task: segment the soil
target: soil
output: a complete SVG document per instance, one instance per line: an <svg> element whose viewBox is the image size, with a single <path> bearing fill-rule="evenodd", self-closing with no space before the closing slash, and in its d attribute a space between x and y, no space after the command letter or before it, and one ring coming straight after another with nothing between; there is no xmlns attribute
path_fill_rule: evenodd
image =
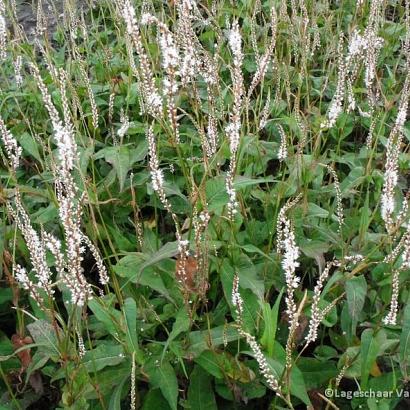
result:
<svg viewBox="0 0 410 410"><path fill-rule="evenodd" d="M37 25L37 12L39 0L26 1L24 0L15 0L17 11L17 17L18 23L21 27L29 40L34 39ZM62 18L65 8L66 1L62 0L41 0L41 5L43 12L44 19L42 25L46 27L48 35L51 36L54 32L58 22ZM88 3L84 0L70 0L70 3L74 5L74 9L79 10L82 8L88 8Z"/></svg>

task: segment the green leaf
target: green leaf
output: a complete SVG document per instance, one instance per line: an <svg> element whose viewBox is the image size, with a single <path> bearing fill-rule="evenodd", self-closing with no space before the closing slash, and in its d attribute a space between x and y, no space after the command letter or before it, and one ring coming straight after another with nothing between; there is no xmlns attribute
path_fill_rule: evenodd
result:
<svg viewBox="0 0 410 410"><path fill-rule="evenodd" d="M264 297L264 282L258 275L254 265L249 257L244 254L240 254L239 258L235 258L235 266L239 279L241 287L249 289L262 301Z"/></svg>
<svg viewBox="0 0 410 410"><path fill-rule="evenodd" d="M145 262L140 266L138 271L140 272L147 267L151 266L155 264L164 259L176 256L179 253L178 248L178 244L175 240L175 242L169 242L167 243L157 251L149 256Z"/></svg>
<svg viewBox="0 0 410 410"><path fill-rule="evenodd" d="M10 288L1 288L0 291L0 305L1 305L7 302L12 301L13 297L12 289Z"/></svg>
<svg viewBox="0 0 410 410"><path fill-rule="evenodd" d="M144 269L164 259L168 258L170 253L164 253L150 258L149 255L145 255L141 253L137 253L129 255L121 259L119 263L113 267L115 273L122 277L128 278L128 281L122 286L123 288L130 282L149 287L163 295L168 299L171 300L168 289L166 287L160 275L152 269Z"/></svg>
<svg viewBox="0 0 410 410"><path fill-rule="evenodd" d="M150 383L153 388L159 388L170 406L172 410L177 410L178 388L178 384L174 369L169 363L164 361L160 363L156 361L151 361L147 366L146 371L149 376Z"/></svg>
<svg viewBox="0 0 410 410"><path fill-rule="evenodd" d="M166 410L170 409L170 407L161 392L160 389L151 389L146 395L144 398L144 402L143 405L142 410Z"/></svg>
<svg viewBox="0 0 410 410"><path fill-rule="evenodd" d="M308 203L308 216L310 217L327 218L329 215L329 211L326 210L313 203Z"/></svg>
<svg viewBox="0 0 410 410"><path fill-rule="evenodd" d="M228 199L228 195L226 191L225 178L223 177L215 177L217 178L210 179L206 182L205 189L208 206L208 211L213 211L220 212L224 206L226 206ZM273 182L275 181L272 177L254 179L244 176L237 176L234 181L234 186L237 190L251 186L269 182Z"/></svg>
<svg viewBox="0 0 410 410"><path fill-rule="evenodd" d="M292 395L298 398L304 402L308 406L312 405L311 404L307 391L302 372L296 366L292 366L290 378L290 391ZM280 362L277 360L267 357L266 359L269 365L278 379L284 370L284 359Z"/></svg>
<svg viewBox="0 0 410 410"><path fill-rule="evenodd" d="M119 332L118 326L115 325L121 323L121 312L118 311L107 305L104 305L95 299L91 299L88 303L88 306L94 314L98 320L104 324L105 328L108 332L114 336Z"/></svg>
<svg viewBox="0 0 410 410"><path fill-rule="evenodd" d="M402 332L400 338L400 365L403 376L407 377L407 368L409 363L410 353L410 304L407 304L404 310L403 319L403 325Z"/></svg>
<svg viewBox="0 0 410 410"><path fill-rule="evenodd" d="M131 298L127 298L124 302L123 309L126 325L126 338L130 353L139 351L136 325L137 319L137 309L135 300Z"/></svg>
<svg viewBox="0 0 410 410"><path fill-rule="evenodd" d="M239 381L242 383L249 383L255 379L255 374L252 369L248 366L246 362L239 361L236 357L232 356L229 352L208 350L200 355L195 361L205 370L214 377L218 379L228 378Z"/></svg>
<svg viewBox="0 0 410 410"><path fill-rule="evenodd" d="M224 371L222 363L221 365L221 360L219 360L219 354L214 351L210 350L206 350L201 353L195 360L196 364L197 363L210 374L216 378L220 379L224 378Z"/></svg>
<svg viewBox="0 0 410 410"><path fill-rule="evenodd" d="M220 213L227 203L229 198L226 190L225 182L225 178L221 177L216 178L208 179L205 185L206 200L208 205L208 210Z"/></svg>
<svg viewBox="0 0 410 410"><path fill-rule="evenodd" d="M318 258L323 257L323 254L327 252L330 246L329 243L315 240L302 240L304 241L300 241L300 248L303 253L307 256L311 258Z"/></svg>
<svg viewBox="0 0 410 410"><path fill-rule="evenodd" d="M130 376L126 375L120 383L116 386L111 394L109 403L109 407L108 410L121 410L121 404L122 392L124 385L128 380Z"/></svg>
<svg viewBox="0 0 410 410"><path fill-rule="evenodd" d="M99 159L104 157L107 163L111 164L115 171L120 184L120 191L122 191L124 186L125 181L127 174L131 167L131 159L130 152L127 146L121 145L122 146L107 147L97 152L94 156L95 159Z"/></svg>
<svg viewBox="0 0 410 410"><path fill-rule="evenodd" d="M326 386L329 380L336 376L338 374L338 370L335 363L331 361L323 362L313 358L306 358L302 357L298 362L298 367L302 373L306 386L307 390L315 389Z"/></svg>
<svg viewBox="0 0 410 410"><path fill-rule="evenodd" d="M38 148L38 144L35 140L29 133L25 132L18 136L17 138L19 143L25 151L36 159L37 161L42 162L42 159Z"/></svg>
<svg viewBox="0 0 410 410"><path fill-rule="evenodd" d="M94 148L95 147L91 146L84 149L82 148L79 149L79 156L80 156L79 160L81 172L84 175L86 175L89 162L94 152Z"/></svg>
<svg viewBox="0 0 410 410"><path fill-rule="evenodd" d="M373 329L365 329L361 336L361 344L360 348L361 360L361 389L366 390L367 388L368 378L371 370L375 362L380 349L380 345L378 339L374 337L374 333Z"/></svg>
<svg viewBox="0 0 410 410"><path fill-rule="evenodd" d="M265 253L259 248L257 246L250 244L247 244L239 246L246 252L249 253L257 253L260 255L273 262L276 262L270 256Z"/></svg>
<svg viewBox="0 0 410 410"><path fill-rule="evenodd" d="M199 410L210 410L217 409L217 407L211 381L211 376L207 373L199 366L197 365L194 369L190 376L190 384L188 390L188 402L192 409Z"/></svg>
<svg viewBox="0 0 410 410"><path fill-rule="evenodd" d="M217 347L223 344L225 341L230 342L239 339L239 335L235 327L230 325L226 326L222 325L217 327L216 327L209 330L195 331L189 333L189 337L190 345L187 353L187 357L193 356L194 358L200 355L203 351L213 347Z"/></svg>
<svg viewBox="0 0 410 410"><path fill-rule="evenodd" d="M56 328L54 327L48 322L45 320L41 319L27 325L27 329L28 329L35 343L41 346L44 350L50 354L50 357L59 358L60 354L58 346L58 340L56 332Z"/></svg>
<svg viewBox="0 0 410 410"><path fill-rule="evenodd" d="M187 198L181 191L177 185L166 182L164 182L164 190L167 197L173 196L177 196L180 198L188 205L190 204L189 200Z"/></svg>
<svg viewBox="0 0 410 410"><path fill-rule="evenodd" d="M27 384L29 381L31 376L35 371L40 369L43 368L50 359L50 358L49 354L48 354L43 351L36 351L32 357L32 360L26 371L25 383Z"/></svg>
<svg viewBox="0 0 410 410"><path fill-rule="evenodd" d="M359 235L361 242L365 238L368 231L369 224L371 213L371 211L369 207L369 191L367 191L366 196L366 198L363 206L360 211L360 218Z"/></svg>
<svg viewBox="0 0 410 410"><path fill-rule="evenodd" d="M147 155L148 151L148 143L145 137L137 144L136 148L131 148L130 151L130 161L131 165L137 162L143 161ZM145 125L143 128L143 135L145 132Z"/></svg>
<svg viewBox="0 0 410 410"><path fill-rule="evenodd" d="M282 289L280 293L277 297L274 305L271 310L269 303L264 302L263 307L263 321L265 328L261 339L261 343L263 347L267 349L269 357L272 357L274 352L274 344L276 337L277 324L279 311L280 302L283 294L284 289Z"/></svg>
<svg viewBox="0 0 410 410"><path fill-rule="evenodd" d="M83 365L84 365L88 372L95 372L100 370L107 366L114 366L120 363L125 360L124 352L122 346L117 344L116 345L106 344L105 343L99 345L95 348L89 351L87 351L82 360Z"/></svg>
<svg viewBox="0 0 410 410"><path fill-rule="evenodd" d="M254 265L249 257L245 254L241 254L235 258L234 265L230 263L228 259L224 258L222 266L223 282L225 295L228 301L231 301L232 285L235 271L238 274L240 286L245 289L249 289L261 300L263 300L264 294L264 284L263 280L259 278Z"/></svg>
<svg viewBox="0 0 410 410"><path fill-rule="evenodd" d="M234 182L234 188L238 190L245 187L262 184L262 183L275 182L275 179L271 177L253 179L245 176L236 176Z"/></svg>
<svg viewBox="0 0 410 410"><path fill-rule="evenodd" d="M359 275L361 276L354 277L346 281L345 286L348 308L350 314L353 321L358 321L359 315L363 308L365 300L367 289L367 284L365 279L363 275Z"/></svg>
<svg viewBox="0 0 410 410"><path fill-rule="evenodd" d="M58 211L54 204L50 204L47 208L42 208L40 209L36 212L31 215L36 224L45 224L51 221L55 220L58 215Z"/></svg>
<svg viewBox="0 0 410 410"><path fill-rule="evenodd" d="M188 313L186 309L186 307L182 307L177 313L175 322L174 322L172 330L166 342L163 350L162 359L163 360L165 354L170 343L177 337L182 333L188 331L190 326L190 322Z"/></svg>
<svg viewBox="0 0 410 410"><path fill-rule="evenodd" d="M352 190L362 183L365 178L365 171L364 169L361 165L360 167L356 167L352 169L348 176L344 179L340 185L340 188L342 192L342 196L344 196L349 192L347 191Z"/></svg>

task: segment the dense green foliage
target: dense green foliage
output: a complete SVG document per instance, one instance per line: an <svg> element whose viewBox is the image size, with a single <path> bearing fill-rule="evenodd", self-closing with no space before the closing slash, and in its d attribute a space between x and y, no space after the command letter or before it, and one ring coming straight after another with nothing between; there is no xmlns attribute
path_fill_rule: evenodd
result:
<svg viewBox="0 0 410 410"><path fill-rule="evenodd" d="M124 409L132 407L135 375L135 401L138 409L203 409L360 408L380 409L407 408L409 401L395 394L406 388L409 378L410 341L409 269L402 269L409 216L405 207L410 175L410 123L405 123L398 144L398 180L394 190L393 226L387 229L381 213L382 190L385 183L386 148L397 117L409 69L406 45L409 22L404 1L290 1L222 1L199 1L191 23L202 49L198 53L213 55L218 83L211 87L200 74L189 85L178 84L175 100L180 143L165 108L163 118L143 112L141 86L127 54L126 26L120 14L122 2L100 1L83 15L67 1L63 18L55 29L43 30L28 39L16 27L11 2L4 14L9 24L6 58L0 64L0 116L23 150L19 168L14 173L2 142L0 178L0 409ZM15 203L17 187L34 230L50 232L66 246L59 210L55 171L59 158L52 123L30 63L36 63L56 108L62 117L64 100L57 70L65 69L67 98L79 156L72 174L81 196L81 229L100 252L109 275L109 284L100 286L96 261L90 246L84 245L83 272L96 294L82 306L75 306L67 287L56 272L57 259L47 250L47 261L53 273L54 297L39 305L13 276L15 264L23 265L35 283L27 241L9 210ZM240 137L233 179L239 211L230 219L226 181L233 155L226 130L234 104L233 54L228 41L231 22L238 20L244 56L242 70L246 97L256 70L272 38L271 7L277 8L276 41L265 77L242 103ZM375 77L368 88L365 80L368 58L358 61L350 86L357 108L348 111L348 95L334 126L324 126L354 31L365 32L372 14L370 2L380 8L377 36L383 40L376 59ZM283 206L300 194L300 199L287 213L299 252L296 274L301 279L294 296L299 312L297 330L289 337L283 256L277 249L277 219ZM331 267L320 294L319 308L331 307L318 328L318 339L304 346L311 316L315 284L329 261L362 254L358 262ZM159 40L160 30L154 24L141 26L141 36L160 91L165 77ZM148 11L176 33L179 1L134 3L137 19ZM146 135L152 125L169 210L152 184L149 146ZM244 332L254 336L281 388L283 399L269 387ZM325 388L334 389L339 374L339 391L393 391L391 398L325 397ZM383 324L392 299L392 275L399 271L398 324ZM214 116L218 139L216 152L209 156L203 151L209 116ZM180 261L177 230L190 245L185 277L178 275ZM236 274L244 310L240 319L231 299ZM15 80L16 57L22 56L22 85ZM292 350L291 367L286 371L286 344ZM93 97L98 115L98 128L92 119ZM402 239L403 250L387 260ZM198 228L200 216L209 215L209 220ZM133 63L140 67L140 58L134 49ZM285 145L287 158L277 157Z"/></svg>

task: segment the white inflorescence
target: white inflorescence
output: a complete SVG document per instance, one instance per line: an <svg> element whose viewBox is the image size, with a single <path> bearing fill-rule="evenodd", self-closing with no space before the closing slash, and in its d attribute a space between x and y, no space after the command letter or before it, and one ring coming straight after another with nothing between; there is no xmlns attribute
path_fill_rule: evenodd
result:
<svg viewBox="0 0 410 410"><path fill-rule="evenodd" d="M32 287L33 285L28 277L27 273L25 269L19 265L15 265L14 270L14 276L16 280L22 284L23 288L27 289L28 290L31 284Z"/></svg>
<svg viewBox="0 0 410 410"><path fill-rule="evenodd" d="M269 366L265 357L259 345L254 336L253 336L246 332L242 332L242 335L245 336L246 340L250 347L259 366L260 371L264 377L269 387L273 390L279 393L279 385L277 380Z"/></svg>
<svg viewBox="0 0 410 410"><path fill-rule="evenodd" d="M162 97L154 90L156 89L152 89L146 94L146 98L148 107L151 107L154 113L162 110Z"/></svg>
<svg viewBox="0 0 410 410"><path fill-rule="evenodd" d="M212 111L209 115L208 120L207 136L206 140L207 140L206 146L207 148L205 150L208 157L209 158L210 158L216 153L217 149L218 134L217 129L217 122L215 116L215 115Z"/></svg>
<svg viewBox="0 0 410 410"><path fill-rule="evenodd" d="M126 24L127 33L128 32L131 36L134 32L138 31L137 21L136 17L135 10L130 1L131 0L125 0L123 1L122 2L122 17L123 17Z"/></svg>
<svg viewBox="0 0 410 410"><path fill-rule="evenodd" d="M142 94L145 109L148 113L154 116L160 116L162 112L162 99L157 90L148 57L143 46L134 8L132 5L130 0L121 0L120 12L125 22L128 35L131 39L135 49L139 57L139 61L140 65L138 75L141 83L140 86L141 96ZM145 15L143 19L145 23L153 16Z"/></svg>
<svg viewBox="0 0 410 410"><path fill-rule="evenodd" d="M98 250L87 236L83 234L83 242L87 245L91 252L96 262L99 275L99 281L101 285L105 285L108 284L109 280L107 270L103 262L103 260L99 251Z"/></svg>
<svg viewBox="0 0 410 410"><path fill-rule="evenodd" d="M398 177L398 165L394 154L387 157L386 163L386 167L384 175L384 182L382 195L381 200L381 215L384 221L389 224L391 220L391 216L395 209L394 189L397 185Z"/></svg>
<svg viewBox="0 0 410 410"><path fill-rule="evenodd" d="M136 408L136 369L135 356L135 352L133 352L132 356L131 375L131 392L130 396L131 402L130 408L131 410L135 410Z"/></svg>
<svg viewBox="0 0 410 410"><path fill-rule="evenodd" d="M281 125L277 125L277 129L278 128L281 140L278 155L278 159L281 161L285 160L287 158L288 154L287 144L286 135Z"/></svg>
<svg viewBox="0 0 410 410"><path fill-rule="evenodd" d="M174 39L171 33L167 30L163 30L163 31L160 37L160 47L162 51L163 61L163 66L165 70L170 69L175 69L179 66L180 60L178 51L175 45Z"/></svg>
<svg viewBox="0 0 410 410"><path fill-rule="evenodd" d="M319 304L321 292L324 284L329 275L330 270L332 266L337 266L341 265L336 261L328 263L323 271L318 278L317 283L314 289L313 301L311 309L311 318L309 324L309 331L305 339L307 344L315 341L317 337L318 329L319 326L324 317L323 312L319 308Z"/></svg>
<svg viewBox="0 0 410 410"><path fill-rule="evenodd" d="M226 178L225 185L228 196L228 205L227 203L228 210L228 214L229 218L233 218L236 213L238 212L237 209L239 205L238 201L237 200L236 191L233 184L234 172L231 166L230 165L230 169L228 171Z"/></svg>
<svg viewBox="0 0 410 410"><path fill-rule="evenodd" d="M239 30L239 26L237 20L233 24L228 37L229 43L233 56L233 60L234 66L232 74L233 76L233 85L234 103L233 110L230 117L230 122L225 129L226 133L229 138L231 154L236 154L239 145L241 124L240 117L240 111L242 102L243 88L243 80L241 70L243 60L243 56L241 48L241 36Z"/></svg>
<svg viewBox="0 0 410 410"><path fill-rule="evenodd" d="M77 330L78 348L80 358L82 358L84 357L86 353L86 349L85 347L83 338L80 332L78 331Z"/></svg>
<svg viewBox="0 0 410 410"><path fill-rule="evenodd" d="M282 267L284 271L287 288L286 303L287 309L286 311L290 327L295 327L296 326L294 322L297 322L297 313L296 304L294 298L294 291L299 285L300 279L296 274L296 269L299 265L298 259L299 255L299 249L296 243L295 237L290 219L286 216L286 212L298 202L300 198L300 195L280 209L278 217L277 224L277 233L278 237L277 244L277 252L282 255Z"/></svg>
<svg viewBox="0 0 410 410"><path fill-rule="evenodd" d="M395 208L395 200L394 196L396 187L398 182L398 160L400 152L400 146L402 141L403 129L407 114L408 106L408 101L410 94L410 76L408 75L404 84L398 109L398 113L395 122L388 139L386 149L386 160L383 189L381 199L381 215L386 225L387 230L390 234L392 232L394 223L393 219L393 215Z"/></svg>
<svg viewBox="0 0 410 410"><path fill-rule="evenodd" d="M93 90L92 91L90 80L87 72L84 66L82 61L79 61L79 66L81 75L85 84L90 102L92 117L92 122L94 129L98 128L99 115L95 98Z"/></svg>
<svg viewBox="0 0 410 410"><path fill-rule="evenodd" d="M170 205L168 200L167 200L164 188L164 178L163 171L159 167L159 162L158 158L155 138L152 125L150 126L147 131L146 137L148 142L149 156L149 164L150 168L152 185L154 190L158 195L164 207L168 210L170 210Z"/></svg>
<svg viewBox="0 0 410 410"><path fill-rule="evenodd" d="M337 205L336 214L338 222L338 231L339 235L342 231L342 227L344 222L344 216L342 200L342 195L340 186L339 179L336 172L331 166L327 165L327 168L333 177L334 181L334 185L336 193L336 201Z"/></svg>
<svg viewBox="0 0 410 410"><path fill-rule="evenodd" d="M180 63L180 59L178 50L175 44L174 36L173 35L166 25L161 22L154 16L148 13L144 13L142 16L140 21L142 25L149 24L157 24L160 30L160 34L159 43L162 55L162 65L165 70L174 69L174 70L178 68Z"/></svg>
<svg viewBox="0 0 410 410"><path fill-rule="evenodd" d="M181 79L184 85L188 83L192 79L194 78L198 70L199 66L199 62L195 55L193 48L191 46L190 48L186 47L181 63L180 68L180 73Z"/></svg>
<svg viewBox="0 0 410 410"><path fill-rule="evenodd" d="M239 328L238 330L241 336L245 337L246 340L250 347L259 366L261 372L270 388L279 394L280 394L279 385L277 379L272 372L262 351L259 345L254 336L251 335L243 329L243 322L242 318L243 310L243 301L239 292L239 278L236 274L234 277L232 291L232 303L235 308L235 312L237 316L236 320L238 324Z"/></svg>
<svg viewBox="0 0 410 410"><path fill-rule="evenodd" d="M243 302L239 292L239 278L236 274L234 277L232 291L232 303L236 310L236 314L239 321L241 321L242 316L243 312Z"/></svg>
<svg viewBox="0 0 410 410"><path fill-rule="evenodd" d="M22 64L22 58L19 54L19 56L17 56L15 61L13 62L14 68L16 85L19 87L21 87L23 82L23 78L21 74Z"/></svg>
<svg viewBox="0 0 410 410"><path fill-rule="evenodd" d="M16 206L17 212L15 215L17 224L25 239L27 247L29 250L33 267L33 270L38 281L37 286L51 295L55 292L51 288L51 272L47 264L46 256L44 248L40 239L36 232L31 225L29 217L22 205L19 192L16 192Z"/></svg>
<svg viewBox="0 0 410 410"><path fill-rule="evenodd" d="M85 249L82 244L84 237L81 231L81 200L78 196L79 190L71 173L78 159L77 146L74 137L73 128L71 124L67 107L63 107L65 124L63 124L40 74L36 66L32 65L32 72L36 79L51 119L54 131L54 139L57 146L57 153L58 161L54 169L59 207L59 217L64 230L66 250L64 256L61 251L61 246L58 240L47 234L43 235L45 245L52 252L56 259L56 268L63 282L70 292L72 303L82 307L93 294L91 286L87 281L84 275L84 270L82 266L83 256ZM100 273L100 280L103 285L108 281L106 270L98 254L91 244L90 249L95 255ZM60 82L61 94L65 97L65 74L61 72ZM36 253L34 249L30 252L34 267L36 266L35 261ZM22 205L16 202L19 215L23 215ZM41 252L45 253L44 243L40 243ZM40 286L44 281L39 279ZM46 266L44 255L44 266Z"/></svg>
<svg viewBox="0 0 410 410"><path fill-rule="evenodd" d="M5 6L3 0L0 0L0 60L4 60L6 57L7 33L7 26L5 18Z"/></svg>
<svg viewBox="0 0 410 410"><path fill-rule="evenodd" d="M396 325L397 323L398 308L399 288L400 283L399 281L400 269L394 269L392 276L392 293L389 312L383 320L384 325Z"/></svg>
<svg viewBox="0 0 410 410"><path fill-rule="evenodd" d="M23 288L24 289L29 291L31 297L39 304L43 301L41 297L38 292L38 290L36 286L29 278L25 269L19 265L15 265L13 270L15 279L18 281Z"/></svg>
<svg viewBox="0 0 410 410"><path fill-rule="evenodd" d="M239 121L229 123L225 128L225 132L229 137L230 147L231 153L236 153L239 146L240 136L240 131L241 125Z"/></svg>
<svg viewBox="0 0 410 410"><path fill-rule="evenodd" d="M270 15L271 17L271 25L272 36L270 41L266 48L266 51L261 58L257 53L257 45L255 44L253 45L256 55L257 69L252 79L247 95L248 102L250 98L257 85L264 79L270 63L272 60L272 56L275 46L276 42L277 22L277 17L275 7L272 7ZM254 42L256 37L252 36ZM253 23L250 28L253 29Z"/></svg>
<svg viewBox="0 0 410 410"><path fill-rule="evenodd" d="M52 253L55 259L55 265L57 273L63 279L65 272L66 264L62 250L62 246L60 241L52 235L48 233L43 231L42 234L42 238L43 242L48 250Z"/></svg>
<svg viewBox="0 0 410 410"><path fill-rule="evenodd" d="M11 133L7 128L1 117L0 118L0 134L4 144L10 167L15 171L18 168L20 159L22 152L22 148L18 146L18 144L16 140Z"/></svg>
<svg viewBox="0 0 410 410"><path fill-rule="evenodd" d="M403 243L403 244L402 265L404 269L410 269L410 224L409 222Z"/></svg>
<svg viewBox="0 0 410 410"><path fill-rule="evenodd" d="M348 56L352 57L359 56L366 47L367 49L367 42L364 36L360 35L360 34L358 30L354 30L352 33L348 49Z"/></svg>
<svg viewBox="0 0 410 410"><path fill-rule="evenodd" d="M365 68L365 73L364 77L365 83L369 97L369 104L374 107L375 94L372 87L376 77L376 65L379 52L383 44L383 39L377 35L379 27L381 3L381 0L372 0L368 25L362 35L357 29L353 30L348 47L348 51L346 57L342 57L341 53L343 44L342 37L339 43L339 66L337 87L328 111L326 121L322 122L322 127L333 127L337 119L343 110L343 104L347 92L348 111L354 110L356 105L353 93L353 87L354 81L357 77L359 63L363 63Z"/></svg>
<svg viewBox="0 0 410 410"><path fill-rule="evenodd" d="M54 125L54 137L56 144L58 148L58 157L60 164L64 164L64 168L70 171L74 168L75 161L78 159L77 146L74 140L72 129L68 125L63 125L60 121Z"/></svg>
<svg viewBox="0 0 410 410"><path fill-rule="evenodd" d="M170 214L175 224L179 252L182 258L186 258L188 255L188 251L189 241L183 240L178 223L177 218L172 209L171 205L166 196L164 185L164 178L163 171L159 167L159 163L155 138L152 125L147 130L146 137L148 142L149 158L149 164L153 189L158 195L163 206ZM180 263L180 267L183 271L184 263Z"/></svg>
<svg viewBox="0 0 410 410"><path fill-rule="evenodd" d="M284 239L282 243L283 248L283 252L282 267L285 273L285 277L288 287L289 291L286 300L288 308L287 312L290 318L296 313L296 306L293 299L293 289L296 289L299 285L300 279L295 273L296 268L299 266L299 262L297 260L299 256L299 249L296 245L295 237L292 229L291 228L291 223L286 217L283 221L283 231Z"/></svg>
<svg viewBox="0 0 410 410"><path fill-rule="evenodd" d="M307 335L305 339L307 344L313 342L317 339L318 333L318 328L320 324L325 317L330 311L336 303L337 299L330 303L326 308L322 309L319 308L320 297L325 282L329 276L330 270L333 267L338 267L342 266L342 262L345 265L351 264L355 264L363 260L363 256L359 254L344 257L342 261L335 260L327 263L324 269L320 275L315 286L313 294L313 302L311 308L311 318L309 324L309 330Z"/></svg>
<svg viewBox="0 0 410 410"><path fill-rule="evenodd" d="M233 84L233 93L234 99L233 108L230 117L230 121L225 130L229 140L231 157L229 169L226 178L226 189L229 197L228 204L228 216L231 220L237 212L238 204L236 197L236 192L233 184L236 164L236 158L240 140L241 118L240 112L241 112L243 93L244 93L243 80L241 69L243 60L243 55L241 47L241 37L238 22L234 21L228 36L228 40L233 56L233 68L231 73Z"/></svg>
<svg viewBox="0 0 410 410"><path fill-rule="evenodd" d="M233 24L228 36L229 45L235 58L241 61L243 57L242 52L241 45L242 41L241 36L239 30L239 26L237 21L236 20Z"/></svg>
<svg viewBox="0 0 410 410"><path fill-rule="evenodd" d="M400 241L396 248L385 258L384 262L392 262L402 251L401 258L401 263L398 268L394 269L392 275L392 293L390 305L390 309L388 314L383 320L384 323L388 325L396 325L397 323L398 308L399 290L400 281L399 280L400 272L407 269L410 269L410 224L409 224L406 231Z"/></svg>
<svg viewBox="0 0 410 410"><path fill-rule="evenodd" d="M342 112L343 108L343 104L345 92L345 85L346 81L347 71L346 63L343 57L339 54L339 60L338 65L339 65L337 86L336 87L335 93L331 102L329 108L327 115L327 119L321 124L321 128L326 127L332 128L336 123L337 119ZM344 39L340 38L339 45L340 51L342 48Z"/></svg>
<svg viewBox="0 0 410 410"><path fill-rule="evenodd" d="M118 129L117 134L120 138L123 138L127 132L130 126L129 118L128 117L121 108L120 117L120 119L121 127Z"/></svg>
<svg viewBox="0 0 410 410"><path fill-rule="evenodd" d="M32 296L38 301L38 290L41 290L47 293L50 298L53 296L54 291L51 286L51 272L47 264L45 248L37 233L33 228L31 224L30 219L22 204L19 191L16 191L15 203L16 207L15 209L8 205L8 210L13 217L25 240L29 252L34 274L37 280L36 283L28 281L28 275L24 276L26 270L23 268L16 269L19 276L15 278L22 284L23 288L30 290ZM26 286L30 285L30 289Z"/></svg>

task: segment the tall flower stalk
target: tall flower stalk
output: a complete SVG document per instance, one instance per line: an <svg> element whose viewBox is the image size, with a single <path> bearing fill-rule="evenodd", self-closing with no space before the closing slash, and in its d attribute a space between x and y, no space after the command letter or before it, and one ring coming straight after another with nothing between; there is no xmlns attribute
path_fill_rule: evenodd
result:
<svg viewBox="0 0 410 410"><path fill-rule="evenodd" d="M273 373L267 362L267 361L258 343L254 337L244 330L243 323L243 301L239 291L239 278L236 274L234 277L232 291L232 305L234 306L236 315L236 321L238 325L238 330L241 336L245 338L250 347L259 366L259 368L268 386L280 396L282 396L277 378Z"/></svg>
<svg viewBox="0 0 410 410"><path fill-rule="evenodd" d="M282 257L282 268L285 274L286 290L286 314L289 325L289 332L286 347L286 366L288 375L292 365L292 354L295 332L299 325L299 319L300 311L298 311L294 295L295 290L299 287L300 279L296 273L296 269L299 265L298 259L299 257L299 248L296 244L296 241L291 220L287 217L286 213L297 204L301 197L299 194L295 199L285 204L280 210L277 221L277 251Z"/></svg>
<svg viewBox="0 0 410 410"><path fill-rule="evenodd" d="M0 61L5 60L6 58L7 52L6 54L7 46L7 26L5 16L6 8L5 10L5 5L3 0L0 0Z"/></svg>
<svg viewBox="0 0 410 410"><path fill-rule="evenodd" d="M78 161L77 145L75 141L73 128L70 122L65 92L65 75L61 72L60 87L64 108L64 123L60 118L59 114L52 101L51 97L36 65L31 65L32 72L42 94L44 103L49 113L54 133L54 140L57 147L57 160L53 167L59 211L59 217L64 233L66 249L64 255L60 242L50 234L44 233L42 242L35 231L31 226L28 216L24 210L19 194L16 195L15 208L9 207L11 213L24 236L30 252L30 256L34 271L37 277L37 287L46 290L50 297L54 292L51 288L51 273L46 261L46 249L50 249L56 260L56 269L62 281L71 294L71 302L82 307L93 295L91 285L87 282L82 265L84 250L84 242L89 246L96 258L100 273L100 283L105 286L108 282L108 276L101 259L90 241L81 231L82 198L79 194L79 189L73 176L73 172ZM18 269L19 274L16 279L27 281L27 277L22 274L22 270Z"/></svg>
<svg viewBox="0 0 410 410"><path fill-rule="evenodd" d="M237 212L238 203L234 186L234 180L237 157L237 153L240 142L241 118L241 112L244 89L242 73L242 69L243 55L241 45L242 40L240 34L238 22L234 21L230 30L228 38L228 42L233 55L233 66L231 73L233 84L233 95L234 99L232 111L230 115L230 120L225 130L228 137L231 157L230 158L229 169L226 178L226 189L229 197L228 204L228 216L232 219Z"/></svg>
<svg viewBox="0 0 410 410"><path fill-rule="evenodd" d="M138 70L140 82L140 91L142 95L143 106L141 110L145 111L155 117L161 117L163 107L162 98L155 84L155 80L148 57L143 45L139 27L137 22L135 10L130 0L118 0L118 4L119 12L123 19L126 25L126 29L139 58L139 66Z"/></svg>
<svg viewBox="0 0 410 410"><path fill-rule="evenodd" d="M157 146L152 124L147 130L146 137L148 142L149 156L149 164L153 189L159 197L161 203L171 216L172 219L175 225L176 233L176 237L178 244L178 248L180 256L180 263L178 263L178 269L177 276L179 277L182 285L188 281L185 270L185 263L189 255L189 241L183 239L177 216L173 211L165 192L163 171L160 168L157 150Z"/></svg>
<svg viewBox="0 0 410 410"><path fill-rule="evenodd" d="M400 152L404 129L403 128L406 120L410 94L410 75L407 75L402 91L396 119L387 141L384 181L381 199L381 215L385 223L388 233L392 234L395 225L395 221L393 215L396 207L395 196L395 191L398 181L398 160ZM410 67L408 63L406 68Z"/></svg>
<svg viewBox="0 0 410 410"><path fill-rule="evenodd" d="M10 168L15 172L19 165L22 152L22 148L18 145L17 141L12 134L7 128L2 118L0 116L0 133L1 139L4 145L7 156L9 163Z"/></svg>
<svg viewBox="0 0 410 410"><path fill-rule="evenodd" d="M397 321L399 302L400 280L400 273L405 270L410 269L410 224L409 224L404 234L395 249L385 258L384 262L393 262L401 254L401 261L397 267L393 268L392 275L392 292L390 304L389 312L383 320L384 324L389 325L396 325Z"/></svg>

